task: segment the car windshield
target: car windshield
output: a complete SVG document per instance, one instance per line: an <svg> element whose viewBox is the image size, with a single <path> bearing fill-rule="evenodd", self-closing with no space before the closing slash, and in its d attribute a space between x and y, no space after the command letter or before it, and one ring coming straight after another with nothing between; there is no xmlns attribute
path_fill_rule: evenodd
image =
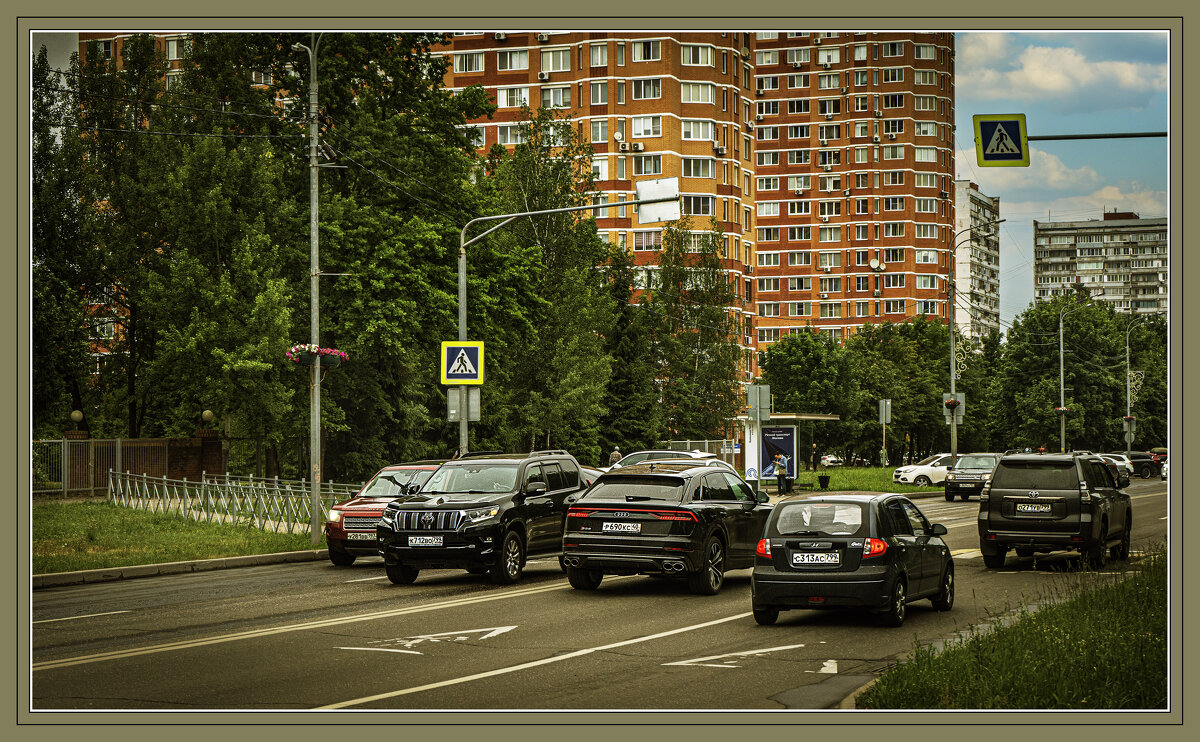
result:
<svg viewBox="0 0 1200 742"><path fill-rule="evenodd" d="M511 463L479 462L447 464L442 466L427 481L421 491L425 493L464 495L487 495L500 492L510 492L516 489L518 465Z"/></svg>
<svg viewBox="0 0 1200 742"><path fill-rule="evenodd" d="M385 470L377 474L372 480L367 483L359 494L359 497L382 498L393 499L404 494L409 484L423 484L433 474L432 470L411 469L403 470Z"/></svg>
<svg viewBox="0 0 1200 742"><path fill-rule="evenodd" d="M1028 489L1071 490L1078 489L1079 484L1073 460L1037 460L1033 461L1004 461L997 465L991 482L994 489Z"/></svg>
<svg viewBox="0 0 1200 742"><path fill-rule="evenodd" d="M867 532L865 505L861 503L823 502L802 501L782 504L776 507L773 521L767 531L772 536L802 535L823 536L865 536Z"/></svg>
<svg viewBox="0 0 1200 742"><path fill-rule="evenodd" d="M606 476L596 482L579 501L593 500L658 501L677 503L681 502L685 486L685 479L677 477L656 476L651 477L627 476Z"/></svg>
<svg viewBox="0 0 1200 742"><path fill-rule="evenodd" d="M957 469L966 469L970 468L981 469L992 469L995 465L997 459L993 456L978 456L968 455L961 458L953 467Z"/></svg>

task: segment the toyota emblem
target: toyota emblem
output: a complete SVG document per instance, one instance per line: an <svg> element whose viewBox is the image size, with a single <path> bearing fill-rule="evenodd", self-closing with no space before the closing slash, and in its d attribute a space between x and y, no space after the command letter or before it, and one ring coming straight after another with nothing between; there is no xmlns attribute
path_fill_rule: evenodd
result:
<svg viewBox="0 0 1200 742"><path fill-rule="evenodd" d="M1040 493L1038 491L1034 490L1028 493L1028 497L1031 498L1036 498L1040 497Z"/></svg>
<svg viewBox="0 0 1200 742"><path fill-rule="evenodd" d="M432 513L425 513L421 519L423 525L427 527L431 526L434 521L434 517Z"/></svg>

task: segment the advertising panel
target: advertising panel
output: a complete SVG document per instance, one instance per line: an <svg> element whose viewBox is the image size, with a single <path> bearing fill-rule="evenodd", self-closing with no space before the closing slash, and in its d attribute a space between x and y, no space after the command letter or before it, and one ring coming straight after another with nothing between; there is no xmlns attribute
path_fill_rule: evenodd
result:
<svg viewBox="0 0 1200 742"><path fill-rule="evenodd" d="M794 478L796 474L796 429L793 425L788 427L762 427L762 477L765 479L777 476L774 460L777 454L782 454L785 459L789 478Z"/></svg>

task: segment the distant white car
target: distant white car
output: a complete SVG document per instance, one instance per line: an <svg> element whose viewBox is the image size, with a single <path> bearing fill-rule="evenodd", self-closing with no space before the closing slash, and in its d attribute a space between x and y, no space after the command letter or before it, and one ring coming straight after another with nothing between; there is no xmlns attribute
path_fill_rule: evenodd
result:
<svg viewBox="0 0 1200 742"><path fill-rule="evenodd" d="M1168 461L1163 461L1161 466L1160 475L1162 480L1164 481L1168 479Z"/></svg>
<svg viewBox="0 0 1200 742"><path fill-rule="evenodd" d="M650 460L669 459L709 459L716 458L716 454L694 450L690 451L682 450L667 450L643 450L628 454L609 467L600 467L600 471L605 472L618 468Z"/></svg>
<svg viewBox="0 0 1200 742"><path fill-rule="evenodd" d="M1129 458L1121 454L1099 454L1100 458L1109 461L1118 467L1118 469L1123 471L1132 478L1134 471L1134 467Z"/></svg>
<svg viewBox="0 0 1200 742"><path fill-rule="evenodd" d="M842 466L844 462L840 457L832 454L828 454L821 457L821 465L829 467L838 466Z"/></svg>
<svg viewBox="0 0 1200 742"><path fill-rule="evenodd" d="M893 482L923 486L929 486L943 483L946 478L948 468L955 462L956 457L951 454L945 453L930 456L914 464L898 467L893 471Z"/></svg>

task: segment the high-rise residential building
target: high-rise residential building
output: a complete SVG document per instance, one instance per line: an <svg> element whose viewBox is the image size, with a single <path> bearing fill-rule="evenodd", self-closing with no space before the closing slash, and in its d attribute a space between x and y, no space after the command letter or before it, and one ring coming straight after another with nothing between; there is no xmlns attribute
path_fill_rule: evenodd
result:
<svg viewBox="0 0 1200 742"><path fill-rule="evenodd" d="M954 39L951 33L780 32L746 33L470 33L451 36L446 86L456 90L477 83L493 92L500 108L493 120L477 122L480 147L515 143L521 104L558 107L594 145L598 186L617 207L597 220L601 233L632 250L637 264L653 271L661 241L661 225L642 225L618 203L632 199L636 179L680 175L684 211L694 215L692 229L706 230L708 217L715 217L724 233L727 269L738 293L747 349L759 351L789 332L811 327L844 338L865 322L903 321L921 313L949 323L947 287L953 236Z"/></svg>
<svg viewBox="0 0 1200 742"><path fill-rule="evenodd" d="M954 193L955 207L955 234L959 235L954 255L955 304L954 309L955 325L964 337L980 340L993 330L999 331L999 281L1000 259L998 231L999 211L999 198L986 196L979 191L978 185L967 180L956 180Z"/></svg>
<svg viewBox="0 0 1200 742"><path fill-rule="evenodd" d="M1119 312L1150 313L1166 313L1169 307L1167 221L1165 217L1142 219L1135 212L1104 212L1102 218L1080 221L1033 221L1035 248L1034 277L1036 301L1044 301L1073 292L1076 284L1080 284L1091 293L1094 300L1110 304Z"/></svg>

